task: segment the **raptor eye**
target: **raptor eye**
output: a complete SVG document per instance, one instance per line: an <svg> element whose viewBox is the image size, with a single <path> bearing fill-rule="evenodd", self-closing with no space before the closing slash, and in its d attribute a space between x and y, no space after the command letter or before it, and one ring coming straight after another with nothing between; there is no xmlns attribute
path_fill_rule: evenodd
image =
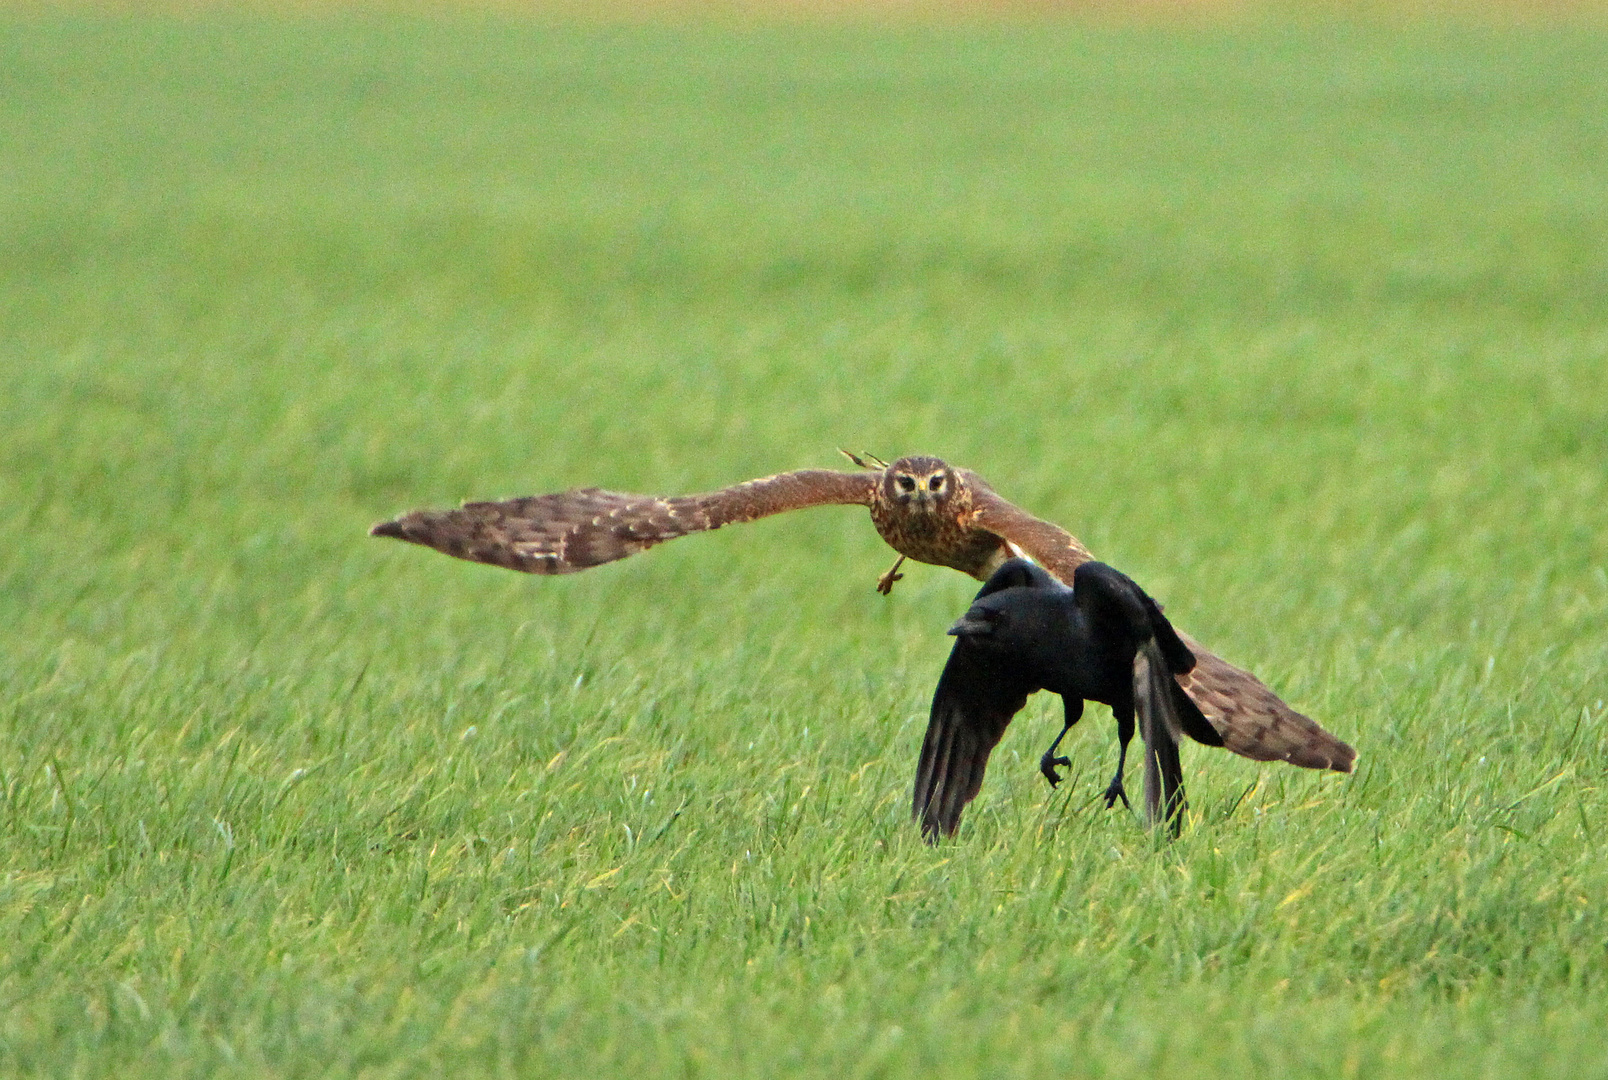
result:
<svg viewBox="0 0 1608 1080"><path fill-rule="evenodd" d="M942 474L935 474L929 478L928 486L930 490L935 492L941 489L943 485L943 478Z"/></svg>
<svg viewBox="0 0 1608 1080"><path fill-rule="evenodd" d="M916 483L913 477L906 475L898 475L897 480L900 489L906 492L913 492L916 488Z"/></svg>

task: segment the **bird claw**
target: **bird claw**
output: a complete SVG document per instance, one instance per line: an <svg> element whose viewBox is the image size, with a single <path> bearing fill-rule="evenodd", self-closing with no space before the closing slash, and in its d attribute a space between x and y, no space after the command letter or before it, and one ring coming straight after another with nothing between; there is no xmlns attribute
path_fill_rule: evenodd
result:
<svg viewBox="0 0 1608 1080"><path fill-rule="evenodd" d="M1047 751L1041 759L1040 765L1041 771L1053 789L1060 783L1063 778L1055 772L1055 766L1070 767L1070 758L1065 756L1052 758Z"/></svg>
<svg viewBox="0 0 1608 1080"><path fill-rule="evenodd" d="M1114 779L1104 794L1107 809L1111 809L1119 798L1122 802L1124 807L1131 810L1131 805L1125 792L1125 787L1120 779Z"/></svg>
<svg viewBox="0 0 1608 1080"><path fill-rule="evenodd" d="M902 554L891 569L879 577L877 585L877 592L885 596L890 595L895 582L903 579L904 575L898 572L906 559Z"/></svg>

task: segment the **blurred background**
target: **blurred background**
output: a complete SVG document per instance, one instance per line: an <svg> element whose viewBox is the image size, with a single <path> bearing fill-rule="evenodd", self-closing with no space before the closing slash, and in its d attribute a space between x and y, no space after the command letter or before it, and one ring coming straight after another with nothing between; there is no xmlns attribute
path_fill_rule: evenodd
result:
<svg viewBox="0 0 1608 1080"><path fill-rule="evenodd" d="M1608 9L1592 3L788 3L775 5L51 4L0 7L0 720L7 994L10 1065L50 1071L419 1068L469 1046L489 1073L516 1042L551 1067L727 1071L866 1065L866 1074L1047 1067L1326 1070L1341 1060L1449 1075L1585 1075L1600 1067L1602 831L1608 534ZM364 536L369 523L411 508L593 485L658 494L702 490L790 468L846 466L836 450L936 454L981 473L1007 498L1066 527L1164 601L1177 622L1359 747L1363 767L1347 781L1188 750L1200 826L1176 861L1154 860L1129 819L1080 810L1105 783L1110 722L1090 715L1071 747L1082 771L1053 798L1032 767L1059 707L1035 702L1000 750L965 846L935 856L906 841L903 801L949 625L977 583L916 566L886 601L872 587L893 559L858 509L823 509L689 539L571 579L531 579ZM636 851L644 829L690 847Z"/></svg>

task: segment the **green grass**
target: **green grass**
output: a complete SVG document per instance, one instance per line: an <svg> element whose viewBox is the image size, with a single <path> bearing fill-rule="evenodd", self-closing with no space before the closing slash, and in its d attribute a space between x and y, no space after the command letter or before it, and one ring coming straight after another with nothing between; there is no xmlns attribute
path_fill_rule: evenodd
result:
<svg viewBox="0 0 1608 1080"><path fill-rule="evenodd" d="M1608 1076L1608 570L1608 30L1316 25L564 28L478 18L117 18L13 15L0 31L0 966L0 1073L84 1076L1304 1076ZM891 559L860 510L822 510L687 540L572 579L531 579L364 537L369 522L407 508L592 483L645 491L696 490L784 468L835 464L834 447L946 455L1071 530L1162 598L1175 619L1360 748L1355 776L1322 775L1186 749L1195 820L1171 847L1094 803L1115 754L1111 721L1096 708L1071 740L1073 780L1052 795L1033 766L1059 711L1035 701L1008 735L956 842L923 847L904 807L930 691L974 582L918 566L886 601L871 586Z"/></svg>

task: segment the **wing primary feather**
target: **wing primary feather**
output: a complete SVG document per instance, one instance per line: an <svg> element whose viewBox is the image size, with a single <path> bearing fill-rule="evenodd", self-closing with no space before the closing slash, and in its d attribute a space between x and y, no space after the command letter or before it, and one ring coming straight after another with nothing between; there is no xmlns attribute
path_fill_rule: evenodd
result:
<svg viewBox="0 0 1608 1080"><path fill-rule="evenodd" d="M1193 652L1185 645L1172 625L1163 613L1159 604L1147 593L1135 586L1160 650L1160 654L1165 660L1168 669L1173 675L1185 674L1196 666L1197 660Z"/></svg>
<svg viewBox="0 0 1608 1080"><path fill-rule="evenodd" d="M1196 742L1209 746L1220 747L1224 745L1223 736L1207 719L1200 709L1174 678L1168 687L1172 702L1180 721L1183 732Z"/></svg>
<svg viewBox="0 0 1608 1080"><path fill-rule="evenodd" d="M1179 639L1197 657L1194 669L1176 679L1220 736L1225 749L1257 761L1283 760L1298 766L1350 773L1358 756L1354 749L1306 716L1291 708L1252 674L1221 659L1180 630Z"/></svg>
<svg viewBox="0 0 1608 1080"><path fill-rule="evenodd" d="M919 820L925 820L933 792L932 787L934 772L933 766L936 755L936 728L930 724L923 743L919 760L912 801L912 816Z"/></svg>
<svg viewBox="0 0 1608 1080"><path fill-rule="evenodd" d="M1147 822L1152 826L1165 821L1174 837L1179 833L1185 804L1181 763L1178 746L1183 729L1183 722L1178 710L1167 659L1156 640L1152 638L1140 646L1135 655L1133 671L1135 714L1145 746L1145 764L1144 785Z"/></svg>
<svg viewBox="0 0 1608 1080"><path fill-rule="evenodd" d="M946 792L946 800L941 824L948 833L953 833L958 827L962 811L980 790L982 773L986 765L989 749L979 747L978 733L973 730L957 731L956 740L960 752L954 759L958 766L951 774L951 786Z"/></svg>
<svg viewBox="0 0 1608 1080"><path fill-rule="evenodd" d="M961 808L957 803L957 795L962 785L961 778L957 774L959 766L969 772L970 761L964 757L966 746L965 732L957 725L949 729L942 774L934 818L940 832L945 835L951 835L957 828Z"/></svg>
<svg viewBox="0 0 1608 1080"><path fill-rule="evenodd" d="M935 691L912 794L912 814L929 843L956 832L965 808L980 790L989 757L1014 715L1024 706L1031 689L1017 685L1003 668L978 647L963 638L957 640Z"/></svg>
<svg viewBox="0 0 1608 1080"><path fill-rule="evenodd" d="M930 832L941 827L946 792L949 764L955 736L955 725L946 723L936 734L934 756L928 781L928 796L923 805L924 831Z"/></svg>

